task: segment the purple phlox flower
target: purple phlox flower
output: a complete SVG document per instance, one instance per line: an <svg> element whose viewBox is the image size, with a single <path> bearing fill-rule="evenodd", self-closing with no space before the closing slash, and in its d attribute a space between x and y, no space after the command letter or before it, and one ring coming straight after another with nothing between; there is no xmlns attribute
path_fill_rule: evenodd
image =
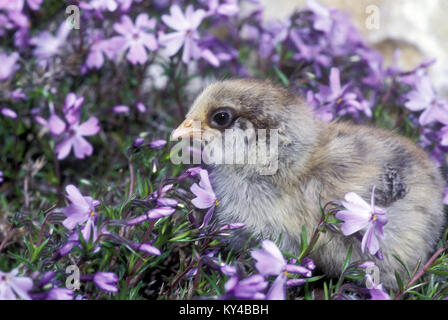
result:
<svg viewBox="0 0 448 320"><path fill-rule="evenodd" d="M292 42L298 51L298 53L294 54L293 58L297 60L304 60L308 62L314 62L316 68L320 66L328 67L330 64L330 59L325 55L321 53L322 49L320 45L309 45L305 43L301 37L299 29L293 29L290 33L290 38Z"/></svg>
<svg viewBox="0 0 448 320"><path fill-rule="evenodd" d="M148 201L156 199L160 197L164 197L173 187L175 185L171 184L166 184L168 185L164 185L161 189L160 196L158 190L155 190L150 196L145 199L148 200Z"/></svg>
<svg viewBox="0 0 448 320"><path fill-rule="evenodd" d="M313 14L313 26L315 30L321 31L327 33L331 30L333 23L331 16L331 11L327 8L321 5L316 1L314 0L307 0L307 9L309 9Z"/></svg>
<svg viewBox="0 0 448 320"><path fill-rule="evenodd" d="M0 171L0 182L1 184L4 180L4 175L2 171Z"/></svg>
<svg viewBox="0 0 448 320"><path fill-rule="evenodd" d="M2 37L5 35L6 31L7 30L13 28L13 26L10 22L6 15L0 13L0 37Z"/></svg>
<svg viewBox="0 0 448 320"><path fill-rule="evenodd" d="M63 257L70 253L72 250L74 246L79 244L77 240L69 240L69 241L62 245L57 251L53 258L55 260L61 257Z"/></svg>
<svg viewBox="0 0 448 320"><path fill-rule="evenodd" d="M20 29L28 29L30 25L29 19L26 15L19 11L11 11L9 12L8 13L8 17L9 19L14 25Z"/></svg>
<svg viewBox="0 0 448 320"><path fill-rule="evenodd" d="M85 122L81 124L78 122L73 123L65 129L65 135L62 141L56 146L55 150L60 160L66 158L70 152L73 147L76 158L81 159L85 158L86 156L90 156L93 152L93 148L91 144L83 136L91 136L96 134L99 132L100 128L98 124L99 120L95 117L91 117Z"/></svg>
<svg viewBox="0 0 448 320"><path fill-rule="evenodd" d="M80 232L84 241L86 242L95 243L98 239L100 235L107 235L111 233L103 226L99 233L95 217L93 217L88 219L84 225L80 227ZM54 259L57 259L66 255L71 252L74 246L81 248L81 243L80 241L78 229L76 229L68 236L68 241L59 248L55 254ZM102 246L98 243L93 249L94 253L98 252Z"/></svg>
<svg viewBox="0 0 448 320"><path fill-rule="evenodd" d="M191 4L186 8L185 15L181 10L179 6L175 4L170 7L170 15L162 15L162 20L166 25L175 30L175 32L160 35L159 40L160 43L165 46L165 51L168 56L173 56L183 47L182 61L185 63L189 62L192 57L195 60L199 59L203 53L198 44L198 40L200 39L199 33L197 30L205 15L205 11L201 9L195 10Z"/></svg>
<svg viewBox="0 0 448 320"><path fill-rule="evenodd" d="M418 80L415 86L415 89L410 92L406 95L407 102L405 103L405 107L412 111L419 111L424 110L419 119L420 125L426 125L436 120L444 123L448 123L448 107L447 102L439 98L432 86L429 76L425 75Z"/></svg>
<svg viewBox="0 0 448 320"><path fill-rule="evenodd" d="M71 30L71 26L69 22L65 21L59 26L56 36L47 31L43 31L38 35L30 40L30 44L35 46L33 53L37 58L41 60L45 60L50 58L60 53L61 48L66 44L66 40Z"/></svg>
<svg viewBox="0 0 448 320"><path fill-rule="evenodd" d="M447 205L448 205L448 187L445 187L444 194L443 203Z"/></svg>
<svg viewBox="0 0 448 320"><path fill-rule="evenodd" d="M285 286L287 279L286 275L282 273L277 276L277 277L274 282L269 289L266 295L266 299L269 300L285 300L286 298L286 293ZM304 281L303 279L297 279L299 280Z"/></svg>
<svg viewBox="0 0 448 320"><path fill-rule="evenodd" d="M0 36L3 36L5 34L5 30L10 30L16 28L18 28L14 36L15 38L15 44L17 44L17 37L16 39L18 33L28 33L30 26L30 21L27 15L22 12L24 1L13 1L3 0L0 4L0 10L4 10L6 14L0 14Z"/></svg>
<svg viewBox="0 0 448 320"><path fill-rule="evenodd" d="M7 11L22 11L24 5L24 1L22 0L12 0L14 1L8 0L0 0L0 9L3 9Z"/></svg>
<svg viewBox="0 0 448 320"><path fill-rule="evenodd" d="M26 27L28 28L21 28L16 31L14 35L14 45L21 51L25 50L28 47L30 39L30 28ZM0 37L1 35L1 29L0 31Z"/></svg>
<svg viewBox="0 0 448 320"><path fill-rule="evenodd" d="M177 200L170 198L158 197L160 198L157 198L156 202L158 206L175 207L177 206L178 202Z"/></svg>
<svg viewBox="0 0 448 320"><path fill-rule="evenodd" d="M342 210L336 213L336 218L345 222L341 227L343 234L347 236L355 233L359 231L367 229L362 238L361 250L364 254L366 248L369 250L370 254L375 255L379 250L379 242L377 238L377 234L382 237L384 237L383 227L388 221L386 214L386 210L375 206L375 201L374 197L375 187L373 187L370 205L363 200L360 196L353 192L347 193L345 196L345 201L340 201L346 210Z"/></svg>
<svg viewBox="0 0 448 320"><path fill-rule="evenodd" d="M26 100L28 98L26 94L24 93L22 88L18 88L14 90L9 94L9 97L14 100L18 100L21 99Z"/></svg>
<svg viewBox="0 0 448 320"><path fill-rule="evenodd" d="M383 56L378 52L368 47L363 46L356 49L355 51L361 58L365 63L368 69L367 75L361 79L362 83L368 86L375 88L381 88L384 84L384 78L386 77L385 73L383 69Z"/></svg>
<svg viewBox="0 0 448 320"><path fill-rule="evenodd" d="M201 57L205 60L211 65L215 67L220 66L222 62L230 61L238 57L238 51L234 48L231 47L226 43L222 41L211 35L206 35L205 37L201 38L199 42L199 46L201 50ZM213 51L212 51L208 48L213 48Z"/></svg>
<svg viewBox="0 0 448 320"><path fill-rule="evenodd" d="M105 292L114 293L118 292L117 281L119 280L118 276L114 273L110 272L97 272L93 277L93 281L96 286Z"/></svg>
<svg viewBox="0 0 448 320"><path fill-rule="evenodd" d="M0 9L3 9L7 11L17 11L19 12L23 10L25 1L23 0L0 0ZM33 10L38 10L42 4L43 0L28 0L26 1L29 7Z"/></svg>
<svg viewBox="0 0 448 320"><path fill-rule="evenodd" d="M291 23L290 18L285 20L274 20L267 22L263 24L263 31L260 37L259 41L259 45L258 52L262 58L268 58L274 53L274 49L277 44L285 40L288 36L288 34Z"/></svg>
<svg viewBox="0 0 448 320"><path fill-rule="evenodd" d="M196 198L192 199L192 203L195 207L200 209L204 209L216 206L216 196L211 185L209 178L208 171L202 168L199 173L200 179L199 185L196 183L193 184L190 189L192 193L196 195Z"/></svg>
<svg viewBox="0 0 448 320"><path fill-rule="evenodd" d="M0 56L0 61L2 62L0 65L0 81L2 81L6 80L12 76L18 69L19 68L16 64L19 58L19 54L16 52L14 52L10 54L9 55L1 51Z"/></svg>
<svg viewBox="0 0 448 320"><path fill-rule="evenodd" d="M198 270L198 269L199 268L195 267L191 269L185 274L186 279L187 278L188 279L193 277L197 274Z"/></svg>
<svg viewBox="0 0 448 320"><path fill-rule="evenodd" d="M131 8L134 1L139 2L139 3L143 0L117 0L117 1L120 5L120 11L123 12L128 12Z"/></svg>
<svg viewBox="0 0 448 320"><path fill-rule="evenodd" d="M79 122L81 118L81 108L83 101L84 103L84 98L81 96L77 97L75 93L70 93L66 96L64 104L62 109L64 113L66 119L69 124L73 124Z"/></svg>
<svg viewBox="0 0 448 320"><path fill-rule="evenodd" d="M319 99L319 94L314 92L310 90L308 90L306 96L306 100L308 105L314 109L314 113L317 118L325 122L329 122L334 119L334 114L330 105L329 104L323 105L321 103Z"/></svg>
<svg viewBox="0 0 448 320"><path fill-rule="evenodd" d="M218 15L227 16L232 16L236 15L239 11L240 9L238 4L238 0L225 0L221 2L220 0L208 0L207 2L208 6L208 10L205 16L207 17L212 16Z"/></svg>
<svg viewBox="0 0 448 320"><path fill-rule="evenodd" d="M79 189L73 185L69 185L66 187L67 197L71 203L65 208L64 213L67 217L62 223L67 229L72 230L78 225L81 225L87 221L93 220L96 216L95 207L101 203L97 200L93 200L90 196L85 197L80 193ZM89 237L84 238L89 240Z"/></svg>
<svg viewBox="0 0 448 320"><path fill-rule="evenodd" d="M91 42L90 48L85 64L88 69L92 69L94 68L99 69L103 66L104 62L104 55L106 55L109 59L113 60L116 58L117 54L122 48L122 43L116 39L103 39L101 34L98 30L97 32L93 32L89 35L89 39Z"/></svg>
<svg viewBox="0 0 448 320"><path fill-rule="evenodd" d="M224 274L228 276L234 276L237 272L237 268L235 266L227 265L226 264L220 267L220 271Z"/></svg>
<svg viewBox="0 0 448 320"><path fill-rule="evenodd" d="M260 300L265 298L265 294L260 291L265 290L268 285L268 283L262 275L256 274L242 280L235 276L231 277L225 284L226 293L225 298L230 297L241 299L249 299Z"/></svg>
<svg viewBox="0 0 448 320"><path fill-rule="evenodd" d="M73 300L74 297L73 290L65 288L58 288L56 287L51 289L47 292L45 300Z"/></svg>
<svg viewBox="0 0 448 320"><path fill-rule="evenodd" d="M329 43L329 50L333 56L340 57L352 54L358 48L365 45L363 37L357 28L351 23L351 19L349 15L345 12L338 10L332 10L331 13L334 22L329 34L327 36Z"/></svg>
<svg viewBox="0 0 448 320"><path fill-rule="evenodd" d="M137 250L144 252L148 254L157 255L157 256L162 254L161 253L160 250L152 245L152 243L133 243L129 246Z"/></svg>
<svg viewBox="0 0 448 320"><path fill-rule="evenodd" d="M389 295L384 289L382 284L377 284L375 283L370 275L366 275L365 278L367 284L370 289L368 289L369 292L371 296L371 300L391 300L390 296Z"/></svg>
<svg viewBox="0 0 448 320"><path fill-rule="evenodd" d="M220 233L221 231L232 230L239 229L244 227L247 225L244 223L229 223L231 224L227 224L220 227L219 229Z"/></svg>
<svg viewBox="0 0 448 320"><path fill-rule="evenodd" d="M31 299L28 293L33 287L33 281L30 277L25 277L17 276L19 271L17 268L10 271L12 272L7 273L0 271L0 300L16 300L18 297L27 300Z"/></svg>
<svg viewBox="0 0 448 320"><path fill-rule="evenodd" d="M112 111L117 114L125 114L129 113L130 109L129 106L123 105L117 105L112 108Z"/></svg>
<svg viewBox="0 0 448 320"><path fill-rule="evenodd" d="M54 278L56 274L54 271L47 271L47 272L43 274L37 285L40 288L52 282L53 282ZM37 278L38 277L40 273L38 272L35 273L37 274L33 274L33 278Z"/></svg>
<svg viewBox="0 0 448 320"><path fill-rule="evenodd" d="M375 262L371 261L368 260L368 261L363 262L357 266L360 268L370 268L375 266L376 265Z"/></svg>
<svg viewBox="0 0 448 320"><path fill-rule="evenodd" d="M204 170L200 167L192 167L194 168L190 168L186 170L186 172L189 176L193 177L201 175L200 174L201 170Z"/></svg>
<svg viewBox="0 0 448 320"><path fill-rule="evenodd" d="M13 110L9 108L3 107L4 108L0 108L0 113L4 116L9 118L16 119L17 117L17 113Z"/></svg>
<svg viewBox="0 0 448 320"><path fill-rule="evenodd" d="M354 105L356 109L363 112L367 117L371 118L372 116L372 109L374 104L374 100L372 100L362 99L356 106L356 104Z"/></svg>
<svg viewBox="0 0 448 320"><path fill-rule="evenodd" d="M139 102L136 103L136 107L138 111L142 113L146 112L146 107L144 103L139 101Z"/></svg>
<svg viewBox="0 0 448 320"><path fill-rule="evenodd" d="M117 39L121 39L123 46L122 50L130 49L127 54L127 59L133 64L143 64L147 61L148 57L146 50L154 51L158 49L158 46L156 38L153 33L149 33L148 30L154 30L156 25L156 18L149 19L149 17L146 13L142 13L137 16L135 24L132 21L126 14L121 17L121 23L114 23L114 30L121 35L114 38Z"/></svg>
<svg viewBox="0 0 448 320"><path fill-rule="evenodd" d="M129 226L136 225L148 220L158 219L172 215L175 211L177 209L170 207L158 207L148 211L144 214L134 218L127 221L127 225Z"/></svg>
<svg viewBox="0 0 448 320"><path fill-rule="evenodd" d="M338 68L332 67L330 73L329 82L329 86L321 86L319 93L316 94L316 98L322 103L326 109L335 109L336 113L339 115L345 114L347 112L347 108L351 108L348 110L362 110L367 113L371 115L372 114L368 112L365 107L361 106L355 93L349 91L350 83L348 83L341 87L340 72Z"/></svg>
<svg viewBox="0 0 448 320"><path fill-rule="evenodd" d="M374 96L368 99L364 98L362 92L356 87L351 94L352 94L354 99L358 99L347 103L347 101L343 108L339 108L338 116L342 116L347 114L351 114L356 120L360 120L360 111L367 117L371 118L373 114L372 110L376 101L376 97Z"/></svg>
<svg viewBox="0 0 448 320"><path fill-rule="evenodd" d="M322 101L329 102L333 104L339 105L343 103L352 104L352 101L356 99L356 95L348 91L350 84L348 83L341 87L340 72L338 68L333 67L330 71L329 82L329 86L321 89L328 89L326 90L322 90L320 97Z"/></svg>
<svg viewBox="0 0 448 320"><path fill-rule="evenodd" d="M178 177L178 179L179 181L189 177L195 177L199 176L199 174L202 169L201 167L193 167L188 169Z"/></svg>
<svg viewBox="0 0 448 320"><path fill-rule="evenodd" d="M43 2L43 0L27 0L28 5L31 9L36 11L37 9L38 11Z"/></svg>
<svg viewBox="0 0 448 320"><path fill-rule="evenodd" d="M213 251L207 253L200 257L202 263L208 266L214 270L218 270L222 272L224 274L230 276L235 276L237 272L237 268L234 266L228 265L223 262L221 262L218 258L213 256L217 253L213 249Z"/></svg>
<svg viewBox="0 0 448 320"><path fill-rule="evenodd" d="M217 254L217 250L216 249L211 251L207 250L205 254L200 257L201 261L205 264L212 268L214 270L219 270L224 274L230 276L235 276L237 272L237 267L226 264L219 259L219 258L214 256Z"/></svg>
<svg viewBox="0 0 448 320"><path fill-rule="evenodd" d="M99 11L97 12L105 11L114 12L118 7L117 1L115 0L92 0L88 2L83 1L79 3L80 8L84 9L85 10L90 10Z"/></svg>
<svg viewBox="0 0 448 320"><path fill-rule="evenodd" d="M197 208L202 209L209 209L205 215L202 225L198 228L203 228L209 223L215 208L219 203L214 192L209 179L208 171L204 169L201 169L199 174L200 176L200 180L199 185L195 182L190 188L191 192L197 196L191 200L192 204Z"/></svg>
<svg viewBox="0 0 448 320"><path fill-rule="evenodd" d="M51 134L56 137L63 133L66 127L66 125L64 121L55 114L52 114L47 121L46 119L45 119L39 116L35 116L34 118L36 122L37 122L43 126L47 127Z"/></svg>
<svg viewBox="0 0 448 320"><path fill-rule="evenodd" d="M138 147L139 147L144 143L145 139L141 137L136 138L133 142L133 146L137 148Z"/></svg>
<svg viewBox="0 0 448 320"><path fill-rule="evenodd" d="M441 146L448 146L448 122L446 123L444 123L444 126L436 133ZM445 119L441 119L442 124L444 120ZM433 143L428 143L428 145L431 145Z"/></svg>
<svg viewBox="0 0 448 320"><path fill-rule="evenodd" d="M303 266L287 263L278 247L271 240L264 240L261 245L263 249L258 249L252 250L251 255L257 262L256 262L255 266L261 275L273 275L277 276L267 295L269 299L281 300L285 299L285 284L290 285L299 285L305 283L305 279L288 279L287 275L291 273L295 274L299 274L306 277L311 277L312 273L311 270ZM307 263L312 266L309 261ZM293 280L295 281L288 281Z"/></svg>
<svg viewBox="0 0 448 320"><path fill-rule="evenodd" d="M307 280L295 278L290 279L286 278L288 273L297 273L308 277L311 276L311 271L304 267L291 264L287 264L280 251L272 241L266 240L262 242L263 249L253 250L251 254L253 258L257 260L256 267L262 275L277 275L277 277L265 296L267 300L284 300L286 296L285 286L294 286L303 285ZM272 260L272 265L269 265L269 260Z"/></svg>
<svg viewBox="0 0 448 320"><path fill-rule="evenodd" d="M310 258L305 258L302 262L302 266L303 266L309 270L313 271L316 267L316 265L315 265L313 260Z"/></svg>
<svg viewBox="0 0 448 320"><path fill-rule="evenodd" d="M111 235L104 225L98 233L98 227L96 224L97 221L96 216L88 219L84 225L80 227L80 232L82 237L85 242L95 243L98 239L100 235ZM74 246L81 248L81 241L80 241L78 229L76 229L70 234L68 238L68 242L61 247L58 251L59 256L63 256L71 252ZM99 251L101 247L101 244L97 243L93 249L94 254Z"/></svg>
<svg viewBox="0 0 448 320"><path fill-rule="evenodd" d="M447 150L447 148L442 146L438 146L436 145L430 153L430 157L438 167L442 166L445 162L445 158Z"/></svg>
<svg viewBox="0 0 448 320"><path fill-rule="evenodd" d="M55 278L56 273L52 271L47 271L49 272L44 273L41 278L37 285L38 288L46 291L39 293L33 293L31 296L33 300L73 300L73 290L58 287L58 282ZM35 276L33 273L33 278L37 278L39 274L37 271Z"/></svg>
<svg viewBox="0 0 448 320"><path fill-rule="evenodd" d="M260 33L259 29L255 26L248 24L244 24L241 29L240 32L239 36L242 40L251 41L256 41L258 38L259 40Z"/></svg>
<svg viewBox="0 0 448 320"><path fill-rule="evenodd" d="M156 149L162 149L167 143L167 141L165 140L155 140L151 142L150 141L149 145L151 148Z"/></svg>

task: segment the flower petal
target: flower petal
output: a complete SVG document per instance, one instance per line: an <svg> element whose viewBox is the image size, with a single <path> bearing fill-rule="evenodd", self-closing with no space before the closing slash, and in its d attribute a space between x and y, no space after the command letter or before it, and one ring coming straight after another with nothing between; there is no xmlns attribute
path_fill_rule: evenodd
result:
<svg viewBox="0 0 448 320"><path fill-rule="evenodd" d="M369 250L370 254L375 255L378 250L379 250L379 243L377 237L376 239L375 230L375 226L372 222L367 230L362 239L361 249L364 254L366 248Z"/></svg>
<svg viewBox="0 0 448 320"><path fill-rule="evenodd" d="M76 136L75 136L73 145L74 147L74 151L76 158L81 159L85 158L86 156L90 156L93 152L93 148L91 144L85 139L82 136L78 135Z"/></svg>
<svg viewBox="0 0 448 320"><path fill-rule="evenodd" d="M57 154L57 158L60 160L61 160L67 157L69 154L73 144L73 138L71 137L67 137L69 138L66 138L56 146L55 150Z"/></svg>
<svg viewBox="0 0 448 320"><path fill-rule="evenodd" d="M285 286L287 278L286 277L282 272L276 279L269 290L266 296L267 301L268 300L285 300L286 296L286 291Z"/></svg>

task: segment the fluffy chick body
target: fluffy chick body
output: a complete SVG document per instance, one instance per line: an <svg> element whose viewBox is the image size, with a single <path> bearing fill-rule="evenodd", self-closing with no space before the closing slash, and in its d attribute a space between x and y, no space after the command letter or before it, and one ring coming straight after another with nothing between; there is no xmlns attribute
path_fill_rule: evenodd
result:
<svg viewBox="0 0 448 320"><path fill-rule="evenodd" d="M246 223L245 228L235 232L228 245L241 250L252 233L258 238L281 239L280 246L285 251L298 254L300 247L300 235L304 225L310 238L321 217L319 205L343 199L346 193L355 192L368 202L374 185L376 205L386 209L388 221L384 228L384 238L379 238L383 259L379 260L361 252L360 241L337 232L327 232L322 234L317 245L322 247L310 254L317 266L329 276L338 276L342 269L349 246L353 246L352 261L367 259L374 260L380 270L380 280L387 288L396 288L395 270L404 275L404 269L392 255L397 254L412 270L420 259L425 262L436 246L445 224L442 199L444 182L438 169L424 151L407 139L386 130L340 122L325 123L315 119L303 100L287 90L265 82L249 80L229 80L211 85L197 98L186 118L202 121L207 129L213 129L207 118L215 110L223 106L233 108L238 115L231 126L280 129L279 163L277 172L272 175L261 175L247 165L209 165L210 179L219 202L214 214L214 223L219 225L236 222Z"/></svg>

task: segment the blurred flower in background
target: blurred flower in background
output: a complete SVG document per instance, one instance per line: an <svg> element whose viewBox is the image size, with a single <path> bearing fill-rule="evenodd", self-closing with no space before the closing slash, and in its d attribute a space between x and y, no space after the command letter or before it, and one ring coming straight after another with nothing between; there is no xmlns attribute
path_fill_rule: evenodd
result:
<svg viewBox="0 0 448 320"><path fill-rule="evenodd" d="M94 299L123 297L165 299L201 296L234 299L286 299L293 292L308 299L323 291L327 298L362 298L366 295L344 295L345 285L357 286L351 279L362 279L363 275L345 270L343 284L324 281L325 288L310 292L323 276L312 276L316 267L311 259L283 252L270 240L262 241L260 249L248 250L239 255L221 250L227 237L242 231L243 224L236 222L217 228L212 222L214 210L222 205L216 197L207 169L200 167L183 169L169 161L169 143L165 139L178 122L183 119L193 98L206 84L220 79L244 77L267 79L304 97L315 114L324 121L333 121L337 118L387 128L412 139L428 152L439 167L445 168L448 149L448 102L439 95L427 71L435 59L424 60L413 69L400 68L400 53L396 51L391 64L365 40L346 13L312 0L282 19L268 19L269 12L256 0L145 1L137 0L92 0L86 1L0 0L0 234L5 240L0 249L16 251L1 261L0 298L67 299ZM355 194L349 193L336 217L345 236L362 236L361 251L378 255L387 213L376 205L373 201L369 204ZM60 285L66 275L62 267L77 257L83 284L80 292L69 292ZM80 29L71 29L65 10L68 4L80 5ZM373 284L369 292L372 299L390 299L382 285ZM435 292L442 287L428 282L422 284L427 292ZM15 234L23 225L30 230L25 237ZM431 269L436 275L447 271L439 265ZM18 268L33 277L18 276ZM81 195L83 188L89 189L89 196ZM448 204L448 191L446 187L444 202ZM64 185L68 202L64 204Z"/></svg>

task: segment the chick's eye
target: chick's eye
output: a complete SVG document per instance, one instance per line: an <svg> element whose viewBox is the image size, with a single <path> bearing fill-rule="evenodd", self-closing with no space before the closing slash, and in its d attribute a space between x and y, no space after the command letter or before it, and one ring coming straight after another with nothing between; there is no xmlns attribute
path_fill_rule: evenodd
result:
<svg viewBox="0 0 448 320"><path fill-rule="evenodd" d="M233 116L231 111L227 109L220 109L213 114L212 119L212 124L219 127L226 127L230 125L233 119Z"/></svg>

